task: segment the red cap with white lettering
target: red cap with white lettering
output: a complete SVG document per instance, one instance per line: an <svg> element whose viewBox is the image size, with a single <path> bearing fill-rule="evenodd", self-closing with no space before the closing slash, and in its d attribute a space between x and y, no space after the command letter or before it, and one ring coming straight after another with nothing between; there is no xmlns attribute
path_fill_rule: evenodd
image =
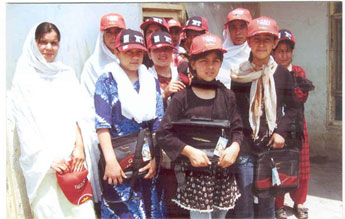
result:
<svg viewBox="0 0 345 219"><path fill-rule="evenodd" d="M237 8L229 12L227 16L227 20L225 24L223 25L227 26L231 21L236 20L242 20L248 23L252 20L252 17L250 11L247 9L241 8Z"/></svg>
<svg viewBox="0 0 345 219"><path fill-rule="evenodd" d="M57 181L61 189L65 196L72 204L76 205L80 205L91 199L93 195L91 184L88 180L87 176L88 174L88 170L83 167L83 170L79 172L70 172L59 174L61 173L56 172ZM69 166L72 166L72 161L73 160L69 161Z"/></svg>
<svg viewBox="0 0 345 219"><path fill-rule="evenodd" d="M223 53L224 53L228 52L222 48L222 40L217 36L213 34L209 33L205 34L203 34L198 36L193 39L190 49L189 54L190 56L205 52L213 50L217 50Z"/></svg>
<svg viewBox="0 0 345 219"><path fill-rule="evenodd" d="M147 48L149 49L153 49L165 47L169 47L174 48L174 47L172 44L172 40L170 34L166 32L161 31L157 31L157 32L152 33L149 37L147 44Z"/></svg>
<svg viewBox="0 0 345 219"><path fill-rule="evenodd" d="M277 23L274 19L267 17L263 16L252 20L249 24L248 26L248 30L247 37L251 37L257 34L266 33L271 34L278 38L278 27Z"/></svg>
<svg viewBox="0 0 345 219"><path fill-rule="evenodd" d="M126 27L124 19L122 16L122 15L115 13L111 13L104 15L101 19L100 26L100 30L103 31L109 28L116 27L123 29L126 29Z"/></svg>

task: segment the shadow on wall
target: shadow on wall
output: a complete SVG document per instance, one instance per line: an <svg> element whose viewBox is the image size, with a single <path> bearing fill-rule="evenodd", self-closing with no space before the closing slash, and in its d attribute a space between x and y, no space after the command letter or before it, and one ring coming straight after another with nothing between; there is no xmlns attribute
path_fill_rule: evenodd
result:
<svg viewBox="0 0 345 219"><path fill-rule="evenodd" d="M19 163L20 149L18 137L12 121L9 118L7 121L7 138L6 151L7 155L6 166L6 210L7 218L33 218L29 202L27 195L24 176L23 175Z"/></svg>

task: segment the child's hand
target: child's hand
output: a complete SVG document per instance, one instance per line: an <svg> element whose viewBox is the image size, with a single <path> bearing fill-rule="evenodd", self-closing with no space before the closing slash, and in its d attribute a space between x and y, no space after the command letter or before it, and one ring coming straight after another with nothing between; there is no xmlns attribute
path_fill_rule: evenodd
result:
<svg viewBox="0 0 345 219"><path fill-rule="evenodd" d="M140 169L139 168L139 172L143 172L147 170L149 170L147 174L143 177L146 179L151 179L156 173L156 162L154 157L146 166Z"/></svg>
<svg viewBox="0 0 345 219"><path fill-rule="evenodd" d="M179 81L173 81L175 82L170 82L166 88L164 90L164 99L165 99L172 95L172 94L177 92L185 88L185 86L183 82Z"/></svg>
<svg viewBox="0 0 345 219"><path fill-rule="evenodd" d="M223 168L226 168L234 164L235 163L240 150L239 144L237 142L233 142L231 146L222 151L221 155L219 159L219 161L217 165Z"/></svg>
<svg viewBox="0 0 345 219"><path fill-rule="evenodd" d="M118 184L122 184L123 182L123 178L127 178L127 177L120 166L117 161L115 162L107 162L105 167L105 171L103 179L108 181L108 184L114 184L115 186Z"/></svg>
<svg viewBox="0 0 345 219"><path fill-rule="evenodd" d="M61 174L65 172L69 172L70 171L70 167L68 163L65 159L61 158L54 160L52 164L51 163L51 168L55 170L56 171Z"/></svg>
<svg viewBox="0 0 345 219"><path fill-rule="evenodd" d="M211 165L211 163L206 154L202 151L191 146L188 145L183 149L182 154L188 157L193 167L205 167L209 165Z"/></svg>
<svg viewBox="0 0 345 219"><path fill-rule="evenodd" d="M271 138L270 141L269 141L267 146L268 146L273 143L273 146L271 146L275 149L279 148L283 148L285 144L285 140L282 136L277 133L274 133Z"/></svg>
<svg viewBox="0 0 345 219"><path fill-rule="evenodd" d="M82 171L84 163L85 157L83 147L78 147L76 146L72 153L71 157L72 161L71 171L76 172Z"/></svg>

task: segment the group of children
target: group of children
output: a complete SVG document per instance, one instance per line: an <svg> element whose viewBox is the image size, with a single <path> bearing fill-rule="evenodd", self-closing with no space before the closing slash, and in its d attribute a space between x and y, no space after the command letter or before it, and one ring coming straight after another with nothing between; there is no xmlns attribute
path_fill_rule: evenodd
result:
<svg viewBox="0 0 345 219"><path fill-rule="evenodd" d="M85 103L94 112L87 115L83 123L79 123L84 141L84 154L81 159L88 161L89 179L92 185L95 208L102 218L174 218L179 217L202 218L224 218L229 216L229 210L234 209L231 216L238 218L287 218L284 208L284 196L256 200L252 189L254 177L254 159L251 154L255 140L268 136L270 145L274 148L283 148L286 136L308 95L308 90L298 89L296 77L306 77L302 67L291 65L295 39L289 30L279 30L275 20L268 17L252 18L248 9L238 8L229 12L224 27L224 44L218 36L208 32L208 21L202 16L191 16L183 26L178 20L152 17L145 20L140 26L142 32L126 28L125 20L120 14L112 13L104 15L101 19L99 33L94 52L86 62L81 77L81 87L87 97ZM160 151L138 172L148 172L133 185L128 180L115 155L112 144L112 138L133 133L145 128L149 128L157 142ZM190 145L179 137L173 124L180 119L190 119L196 117L211 120L225 120L230 122L231 126L225 129L226 143L215 161L203 151L194 145ZM309 147L305 119L301 163L300 188L291 194L298 218L308 218L308 212L303 205L306 200L309 175ZM100 153L104 154L105 164L104 176L99 177L98 164ZM135 198L124 202L132 189ZM258 203L257 211L254 211L254 202ZM224 140L223 135L213 137ZM51 61L45 58L47 63L53 62L55 55ZM63 166L61 172L68 167ZM205 134L209 131L204 129Z"/></svg>

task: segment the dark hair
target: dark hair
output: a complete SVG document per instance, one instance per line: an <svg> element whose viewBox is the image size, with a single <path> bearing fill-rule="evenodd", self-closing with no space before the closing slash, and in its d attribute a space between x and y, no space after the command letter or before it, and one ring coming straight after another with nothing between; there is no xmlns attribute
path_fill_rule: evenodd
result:
<svg viewBox="0 0 345 219"><path fill-rule="evenodd" d="M189 59L189 66L190 72L194 75L196 75L196 71L193 69L192 68L190 63L193 61L195 61L208 55L213 52L216 52L218 58L222 61L224 56L222 52L218 50L210 50L208 51L194 55L191 55Z"/></svg>
<svg viewBox="0 0 345 219"><path fill-rule="evenodd" d="M291 49L292 50L293 50L295 45L294 44L292 41L288 40L281 40L273 50L273 52L278 48L279 44L283 43L290 47Z"/></svg>
<svg viewBox="0 0 345 219"><path fill-rule="evenodd" d="M35 34L35 39L37 43L45 33L49 33L53 31L55 31L57 33L58 41L60 41L60 33L58 29L54 24L48 22L44 22L40 24L39 24L36 29Z"/></svg>

